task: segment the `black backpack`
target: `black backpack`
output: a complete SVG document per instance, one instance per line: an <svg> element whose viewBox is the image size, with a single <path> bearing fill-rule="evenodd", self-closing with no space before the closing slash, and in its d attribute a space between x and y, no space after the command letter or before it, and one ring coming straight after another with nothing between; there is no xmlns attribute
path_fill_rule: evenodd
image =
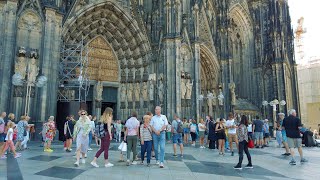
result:
<svg viewBox="0 0 320 180"><path fill-rule="evenodd" d="M176 122L178 123L177 127L177 131L176 129L177 133L183 133L183 126L181 120L180 122Z"/></svg>
<svg viewBox="0 0 320 180"><path fill-rule="evenodd" d="M95 127L95 133L98 138L102 138L106 136L105 135L104 124L100 122L99 121Z"/></svg>

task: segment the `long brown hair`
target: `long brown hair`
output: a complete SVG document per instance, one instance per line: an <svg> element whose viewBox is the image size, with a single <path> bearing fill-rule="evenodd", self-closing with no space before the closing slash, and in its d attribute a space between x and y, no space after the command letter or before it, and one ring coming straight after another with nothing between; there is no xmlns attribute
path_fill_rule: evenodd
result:
<svg viewBox="0 0 320 180"><path fill-rule="evenodd" d="M113 109L109 107L107 107L104 112L102 116L101 117L100 122L103 123L107 123L110 118L112 117L113 113Z"/></svg>
<svg viewBox="0 0 320 180"><path fill-rule="evenodd" d="M248 126L248 121L247 116L243 115L242 114L240 124L245 124L243 125Z"/></svg>

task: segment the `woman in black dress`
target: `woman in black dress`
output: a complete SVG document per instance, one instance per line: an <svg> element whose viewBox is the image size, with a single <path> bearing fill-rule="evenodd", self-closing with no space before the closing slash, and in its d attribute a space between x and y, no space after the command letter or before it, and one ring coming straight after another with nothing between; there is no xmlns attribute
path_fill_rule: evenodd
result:
<svg viewBox="0 0 320 180"><path fill-rule="evenodd" d="M216 137L215 129L215 125L214 121L210 119L209 126L208 140L210 141L209 144L209 149L215 149Z"/></svg>
<svg viewBox="0 0 320 180"><path fill-rule="evenodd" d="M217 138L218 140L219 148L218 146L219 151L219 155L223 155L225 154L224 151L225 142L226 136L225 132L224 119L220 118L220 120L218 121L215 129Z"/></svg>

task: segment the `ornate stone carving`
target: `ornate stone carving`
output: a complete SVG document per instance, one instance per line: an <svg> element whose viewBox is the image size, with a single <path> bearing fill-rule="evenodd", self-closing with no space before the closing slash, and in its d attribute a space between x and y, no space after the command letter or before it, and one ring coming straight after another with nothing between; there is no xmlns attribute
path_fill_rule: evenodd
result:
<svg viewBox="0 0 320 180"><path fill-rule="evenodd" d="M149 97L150 101L154 100L154 83L153 82L155 81L149 80Z"/></svg>
<svg viewBox="0 0 320 180"><path fill-rule="evenodd" d="M193 84L193 80L191 83L191 79L187 79L186 84L186 97L185 95L186 99L191 99Z"/></svg>
<svg viewBox="0 0 320 180"><path fill-rule="evenodd" d="M185 79L181 79L181 99L185 99L186 97L186 93L187 89L186 88L186 84Z"/></svg>
<svg viewBox="0 0 320 180"><path fill-rule="evenodd" d="M223 106L224 102L224 96L222 90L223 89L219 89L218 102L219 100L219 106Z"/></svg>
<svg viewBox="0 0 320 180"><path fill-rule="evenodd" d="M106 40L99 36L98 36L89 43L89 47L92 48L89 52L89 63L88 68L87 70L91 80L117 82L119 78L119 66L111 47L106 41ZM77 68L77 74L79 74L81 69ZM124 74L122 73L122 78Z"/></svg>
<svg viewBox="0 0 320 180"><path fill-rule="evenodd" d="M25 78L26 74L27 67L26 56L26 51L24 47L20 47L18 51L18 56L17 60L15 64L15 73L17 74L19 74L23 77L21 78Z"/></svg>
<svg viewBox="0 0 320 180"><path fill-rule="evenodd" d="M24 96L24 92L25 90L23 86L14 86L14 95L12 96L17 97L23 97Z"/></svg>
<svg viewBox="0 0 320 180"><path fill-rule="evenodd" d="M102 96L103 90L103 86L101 81L98 81L96 85L96 99L95 97L96 101L98 101L99 102L103 100Z"/></svg>
<svg viewBox="0 0 320 180"><path fill-rule="evenodd" d="M41 31L41 24L40 20L38 16L32 12L28 12L24 14L20 19L18 25L19 28L28 30L29 32L34 31Z"/></svg>
<svg viewBox="0 0 320 180"><path fill-rule="evenodd" d="M164 98L164 86L163 81L164 79L163 76L162 72L159 76L158 81L159 79L158 91L158 95L160 102L163 102Z"/></svg>
<svg viewBox="0 0 320 180"><path fill-rule="evenodd" d="M127 86L127 98L129 102L132 102L133 100L133 95L132 97L133 93L133 87L132 83L129 83Z"/></svg>
<svg viewBox="0 0 320 180"><path fill-rule="evenodd" d="M212 100L212 104L214 108L217 104L217 98L215 90L212 90L212 95L214 98Z"/></svg>
<svg viewBox="0 0 320 180"><path fill-rule="evenodd" d="M34 84L36 81L36 77L38 76L39 72L39 67L37 66L37 62L35 58L36 57L32 57L29 64L28 65L28 82L31 83L30 85L34 86Z"/></svg>
<svg viewBox="0 0 320 180"><path fill-rule="evenodd" d="M121 102L125 102L126 100L126 86L127 85L123 84L121 86L121 92L120 96Z"/></svg>
<svg viewBox="0 0 320 180"><path fill-rule="evenodd" d="M135 97L135 101L139 101L140 99L140 84L139 83L135 83L134 93Z"/></svg>
<svg viewBox="0 0 320 180"><path fill-rule="evenodd" d="M142 97L144 101L148 101L148 87L147 82L143 82L142 89Z"/></svg>
<svg viewBox="0 0 320 180"><path fill-rule="evenodd" d="M230 92L231 98L231 105L234 105L232 106L236 105L236 101L235 88L235 83L233 82L232 81L229 85Z"/></svg>

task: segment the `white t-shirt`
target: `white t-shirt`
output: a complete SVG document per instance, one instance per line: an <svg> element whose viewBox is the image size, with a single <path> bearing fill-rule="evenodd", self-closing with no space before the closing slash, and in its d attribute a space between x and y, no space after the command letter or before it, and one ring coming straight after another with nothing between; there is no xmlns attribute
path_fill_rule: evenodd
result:
<svg viewBox="0 0 320 180"><path fill-rule="evenodd" d="M247 128L248 132L252 132L252 124L249 124Z"/></svg>
<svg viewBox="0 0 320 180"><path fill-rule="evenodd" d="M91 130L95 130L95 122L94 121L90 121L90 126Z"/></svg>
<svg viewBox="0 0 320 180"><path fill-rule="evenodd" d="M7 132L7 134L5 140L8 141L9 140L13 140L13 129L11 128L9 128ZM10 137L9 135L10 132Z"/></svg>
<svg viewBox="0 0 320 180"><path fill-rule="evenodd" d="M171 125L169 124L168 123L166 131L169 132L171 132Z"/></svg>
<svg viewBox="0 0 320 180"><path fill-rule="evenodd" d="M235 125L234 119L230 120L227 120L226 123L226 127L230 127L234 125ZM228 131L229 134L236 134L236 128L229 128Z"/></svg>
<svg viewBox="0 0 320 180"><path fill-rule="evenodd" d="M199 123L198 126L199 131L205 131L207 129L205 129L205 125L201 123ZM202 129L203 127L204 129Z"/></svg>

